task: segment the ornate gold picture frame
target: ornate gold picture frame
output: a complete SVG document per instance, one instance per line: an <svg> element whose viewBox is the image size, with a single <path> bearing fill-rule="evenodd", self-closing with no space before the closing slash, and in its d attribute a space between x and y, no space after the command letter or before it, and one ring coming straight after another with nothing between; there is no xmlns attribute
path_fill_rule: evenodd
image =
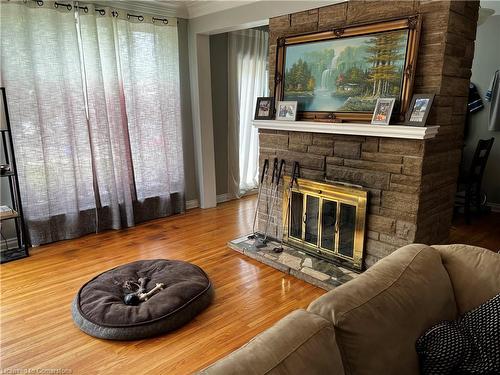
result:
<svg viewBox="0 0 500 375"><path fill-rule="evenodd" d="M298 105L297 120L335 122L370 122L377 97L393 97L397 100L392 117L396 120L403 121L411 99L422 18L418 14L407 17L373 23L356 25L320 32L278 38L275 80L275 94L276 102L282 100L298 100Z"/></svg>

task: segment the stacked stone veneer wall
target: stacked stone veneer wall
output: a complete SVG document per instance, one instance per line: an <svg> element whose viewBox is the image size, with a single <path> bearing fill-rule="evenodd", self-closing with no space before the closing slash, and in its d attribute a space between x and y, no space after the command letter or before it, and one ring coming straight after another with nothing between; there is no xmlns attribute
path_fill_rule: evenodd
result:
<svg viewBox="0 0 500 375"><path fill-rule="evenodd" d="M276 43L278 37L335 28L356 23L376 21L419 13L423 19L414 89L414 93L432 93L436 95L427 125L440 125L438 137L430 140L416 140L260 130L260 164L266 158L278 157L287 161L286 173L290 175L293 160L300 161L302 177L318 181L337 180L361 185L369 191L369 202L365 248L365 263L367 268L402 245L415 242L432 244L445 242L448 237L452 216L454 195L461 156L468 90L473 54L479 2L453 1L352 1L270 19L270 67L275 67ZM281 200L272 215L270 230L272 236L281 237ZM259 230L264 231L267 206L263 198L258 224ZM270 71L270 87L274 87L274 71Z"/></svg>

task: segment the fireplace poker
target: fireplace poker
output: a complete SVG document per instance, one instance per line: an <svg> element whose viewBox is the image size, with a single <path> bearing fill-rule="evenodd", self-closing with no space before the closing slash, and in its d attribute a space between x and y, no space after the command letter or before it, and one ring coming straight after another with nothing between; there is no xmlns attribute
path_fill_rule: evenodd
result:
<svg viewBox="0 0 500 375"><path fill-rule="evenodd" d="M270 208L268 212L268 217L267 219L265 232L263 240L263 244L266 244L268 235L270 220L271 222L271 215L272 215L276 200L278 199L279 185L284 165L285 165L285 160L282 159L280 163L279 169L275 180L275 184L271 193L271 204Z"/></svg>
<svg viewBox="0 0 500 375"><path fill-rule="evenodd" d="M274 181L274 180L278 171L278 158L274 158L273 165L271 183L271 190L272 192ZM256 248L260 248L265 247L265 241L260 240L256 235L254 244ZM269 201L269 194L266 194L266 205L268 215L269 213L269 206L270 208ZM267 234L267 220L266 223L266 227L265 231ZM266 185L269 186L267 183L267 179L266 181Z"/></svg>
<svg viewBox="0 0 500 375"><path fill-rule="evenodd" d="M292 173L290 182L288 188L287 207L286 205L285 217L283 223L283 231L280 242L280 246L272 249L276 253L281 253L283 250L283 242L285 227L287 224L291 202L292 191L294 184L298 184L298 178L300 178L300 167L298 161L294 161Z"/></svg>
<svg viewBox="0 0 500 375"><path fill-rule="evenodd" d="M255 239L256 237L255 227L259 208L261 196L262 186L263 186L264 178L268 179L269 161L269 159L265 159L262 168L259 187L258 191L257 202L255 209L253 223L252 230L252 234L248 236L248 239Z"/></svg>

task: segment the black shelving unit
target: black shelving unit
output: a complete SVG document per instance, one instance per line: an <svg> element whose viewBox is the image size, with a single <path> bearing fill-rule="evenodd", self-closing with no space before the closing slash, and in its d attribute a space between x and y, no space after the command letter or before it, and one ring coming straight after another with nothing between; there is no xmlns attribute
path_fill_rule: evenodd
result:
<svg viewBox="0 0 500 375"><path fill-rule="evenodd" d="M2 145L1 164L8 166L8 170L0 171L0 179L8 179L8 185L10 192L10 205L2 201L0 206L7 206L12 210L9 212L0 212L0 219L3 231L4 222L14 220L16 236L16 245L9 244L2 231L0 252L0 263L4 263L29 256L28 248L27 235L24 220L20 194L19 185L12 138L6 93L5 88L0 87L3 104L4 119L1 126L6 128L0 127L0 132L2 140L1 147Z"/></svg>

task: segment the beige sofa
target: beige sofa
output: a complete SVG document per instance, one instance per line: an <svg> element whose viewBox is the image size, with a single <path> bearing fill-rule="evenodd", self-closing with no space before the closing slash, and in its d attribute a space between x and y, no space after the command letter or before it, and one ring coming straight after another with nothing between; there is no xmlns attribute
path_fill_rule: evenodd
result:
<svg viewBox="0 0 500 375"><path fill-rule="evenodd" d="M384 259L355 279L327 293L311 303L307 310L296 310L241 348L201 372L209 375L250 374L356 374L385 375L419 374L418 358L415 349L415 341L427 329L436 323L445 320L452 320L500 293L500 254L481 248L464 245L430 246L415 244L401 248Z"/></svg>

